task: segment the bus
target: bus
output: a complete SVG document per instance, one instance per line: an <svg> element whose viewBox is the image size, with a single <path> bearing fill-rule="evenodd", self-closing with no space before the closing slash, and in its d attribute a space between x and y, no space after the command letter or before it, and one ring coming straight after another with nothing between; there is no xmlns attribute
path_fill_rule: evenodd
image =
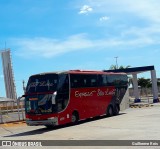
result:
<svg viewBox="0 0 160 149"><path fill-rule="evenodd" d="M26 122L28 126L44 125L49 128L57 125L61 125L69 123L75 123L81 120L98 116L106 115L109 116L118 115L120 110L120 104L126 92L128 85L128 76L124 73L117 73L98 71L90 71L72 70L67 71L59 72L42 73L30 76L26 88L26 90L24 95L25 99L25 106Z"/></svg>

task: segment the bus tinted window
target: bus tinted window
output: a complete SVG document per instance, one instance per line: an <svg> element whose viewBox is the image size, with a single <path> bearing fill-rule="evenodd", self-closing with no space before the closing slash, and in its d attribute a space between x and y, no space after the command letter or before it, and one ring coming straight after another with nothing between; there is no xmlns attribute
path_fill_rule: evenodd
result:
<svg viewBox="0 0 160 149"><path fill-rule="evenodd" d="M57 89L58 79L58 75L54 74L47 74L45 75L39 75L31 76L29 79L26 90L26 93L44 92L51 91L55 91Z"/></svg>
<svg viewBox="0 0 160 149"><path fill-rule="evenodd" d="M107 76L108 75L98 75L98 86L102 86L100 87L104 86L107 86L108 85Z"/></svg>
<svg viewBox="0 0 160 149"><path fill-rule="evenodd" d="M90 81L91 82L88 87L97 87L97 75L88 75L88 78Z"/></svg>
<svg viewBox="0 0 160 149"><path fill-rule="evenodd" d="M69 82L68 75L66 74L60 74L58 80L59 84L58 82L57 90L59 91L66 92L67 91L68 93L69 89Z"/></svg>
<svg viewBox="0 0 160 149"><path fill-rule="evenodd" d="M86 87L97 87L97 75L90 75L86 74L86 75L75 74L71 74L71 88L77 88L81 87L79 88Z"/></svg>
<svg viewBox="0 0 160 149"><path fill-rule="evenodd" d="M114 86L115 77L112 75L107 75L108 86Z"/></svg>
<svg viewBox="0 0 160 149"><path fill-rule="evenodd" d="M125 75L121 75L121 85L128 85L128 77Z"/></svg>
<svg viewBox="0 0 160 149"><path fill-rule="evenodd" d="M71 73L70 77L71 81L71 88L77 88L81 87L81 80L80 79L81 75L72 75Z"/></svg>
<svg viewBox="0 0 160 149"><path fill-rule="evenodd" d="M71 74L71 88L76 88L89 87L106 86L120 86L127 85L127 76L125 75L114 74L108 75L91 75L85 74L87 75L82 74L84 75L76 74Z"/></svg>
<svg viewBox="0 0 160 149"><path fill-rule="evenodd" d="M110 86L120 86L127 85L128 80L126 75L108 75L107 78L109 87Z"/></svg>

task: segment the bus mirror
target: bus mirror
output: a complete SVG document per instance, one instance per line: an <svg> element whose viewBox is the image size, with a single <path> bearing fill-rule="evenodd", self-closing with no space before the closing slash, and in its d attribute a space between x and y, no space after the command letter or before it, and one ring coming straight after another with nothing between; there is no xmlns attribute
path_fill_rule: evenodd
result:
<svg viewBox="0 0 160 149"><path fill-rule="evenodd" d="M52 104L56 104L56 98L57 92L54 92L52 95Z"/></svg>
<svg viewBox="0 0 160 149"><path fill-rule="evenodd" d="M22 95L21 97L26 97L26 95Z"/></svg>

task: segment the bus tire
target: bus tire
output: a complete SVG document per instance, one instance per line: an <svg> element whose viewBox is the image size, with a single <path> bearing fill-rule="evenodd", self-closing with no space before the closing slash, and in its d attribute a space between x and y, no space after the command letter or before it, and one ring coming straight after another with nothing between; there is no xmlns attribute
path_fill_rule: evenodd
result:
<svg viewBox="0 0 160 149"><path fill-rule="evenodd" d="M113 116L113 108L110 104L107 109L107 116L109 117Z"/></svg>
<svg viewBox="0 0 160 149"><path fill-rule="evenodd" d="M114 111L114 115L118 115L120 110L118 103L117 105L115 105Z"/></svg>
<svg viewBox="0 0 160 149"><path fill-rule="evenodd" d="M53 129L55 127L52 125L45 125L47 129Z"/></svg>
<svg viewBox="0 0 160 149"><path fill-rule="evenodd" d="M78 111L77 113L76 111L72 113L71 122L73 123L77 123L79 119L79 116Z"/></svg>

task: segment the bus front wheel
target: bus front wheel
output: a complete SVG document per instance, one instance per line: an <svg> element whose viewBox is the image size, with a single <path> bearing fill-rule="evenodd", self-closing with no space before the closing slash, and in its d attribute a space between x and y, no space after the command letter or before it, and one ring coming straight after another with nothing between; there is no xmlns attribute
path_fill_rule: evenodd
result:
<svg viewBox="0 0 160 149"><path fill-rule="evenodd" d="M45 125L47 129L53 129L55 127L52 125Z"/></svg>
<svg viewBox="0 0 160 149"><path fill-rule="evenodd" d="M71 122L73 123L77 123L79 119L79 117L78 112L74 112L72 113Z"/></svg>

